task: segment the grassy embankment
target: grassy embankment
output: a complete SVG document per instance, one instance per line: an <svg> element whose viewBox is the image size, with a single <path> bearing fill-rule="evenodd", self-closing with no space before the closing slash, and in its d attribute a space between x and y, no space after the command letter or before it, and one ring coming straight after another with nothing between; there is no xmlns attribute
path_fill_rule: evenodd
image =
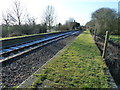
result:
<svg viewBox="0 0 120 90"><path fill-rule="evenodd" d="M110 40L114 41L112 42L120 43L120 35L110 35Z"/></svg>
<svg viewBox="0 0 120 90"><path fill-rule="evenodd" d="M38 85L46 85L50 87L59 87L59 88L63 87L67 87L74 88L74 87L79 88L108 88L107 75L104 75L104 74L103 70L107 68L105 64L100 55L100 53L96 45L95 45L91 35L90 35L89 31L86 31L79 35L73 43L62 51L47 64L42 70L40 74L36 74L37 78L37 81L33 82L33 85L30 87L35 87Z"/></svg>

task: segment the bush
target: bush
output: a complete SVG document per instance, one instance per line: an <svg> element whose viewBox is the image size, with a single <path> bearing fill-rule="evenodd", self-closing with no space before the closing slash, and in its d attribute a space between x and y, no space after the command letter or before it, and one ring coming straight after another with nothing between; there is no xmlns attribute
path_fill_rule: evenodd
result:
<svg viewBox="0 0 120 90"><path fill-rule="evenodd" d="M20 26L18 25L12 25L6 26L8 25L2 25L2 37L10 37L15 36L28 35L32 34L45 33L47 32L47 26L45 25L39 25L41 24L35 25L31 25L25 24Z"/></svg>

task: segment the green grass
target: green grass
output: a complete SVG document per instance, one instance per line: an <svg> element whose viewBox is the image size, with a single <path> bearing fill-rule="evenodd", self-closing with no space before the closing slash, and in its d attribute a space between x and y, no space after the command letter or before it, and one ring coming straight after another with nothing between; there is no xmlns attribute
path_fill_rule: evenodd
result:
<svg viewBox="0 0 120 90"><path fill-rule="evenodd" d="M28 35L16 36L10 37L0 38L0 40L10 39L14 38L18 38L23 37L36 35L46 34L48 33L42 33L38 34L34 34ZM54 33L52 32L47 32L50 33Z"/></svg>
<svg viewBox="0 0 120 90"><path fill-rule="evenodd" d="M15 89L19 86L15 86L10 89Z"/></svg>
<svg viewBox="0 0 120 90"><path fill-rule="evenodd" d="M23 37L35 35L40 35L38 34L31 34L33 35L29 35L17 36L10 37L0 38L0 40L10 39L14 38L18 38Z"/></svg>
<svg viewBox="0 0 120 90"><path fill-rule="evenodd" d="M60 88L64 87L65 88L108 88L108 84L107 79L108 81L107 75L104 75L103 69L104 70L108 68L106 66L100 55L100 53L98 49L94 43L94 42L89 32L90 31L86 31L84 32L76 38L76 39L70 46L66 48L62 51L55 57L42 69L41 73L36 75L37 77L37 81L33 82L33 85L30 87L35 87L39 84L47 85L51 87L55 87ZM51 83L42 83L46 81L48 81Z"/></svg>
<svg viewBox="0 0 120 90"><path fill-rule="evenodd" d="M110 40L111 40L117 43L120 43L120 35L110 35Z"/></svg>

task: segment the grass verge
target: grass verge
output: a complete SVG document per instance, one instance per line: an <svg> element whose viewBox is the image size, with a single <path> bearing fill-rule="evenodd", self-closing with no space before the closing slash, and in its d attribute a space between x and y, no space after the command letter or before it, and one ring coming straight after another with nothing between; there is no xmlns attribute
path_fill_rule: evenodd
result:
<svg viewBox="0 0 120 90"><path fill-rule="evenodd" d="M91 35L90 35L89 31L85 31L80 35L76 38L76 39L70 46L66 48L61 52L46 65L42 70L40 74L36 74L37 78L37 81L33 82L33 85L30 87L34 87L34 88L39 86L43 87L48 86L46 87L51 87L56 88L54 87L61 88L98 88L108 88L108 84L107 79L108 81L107 75L105 75L103 70L107 68L105 64L100 55L100 53L96 45L95 45Z"/></svg>

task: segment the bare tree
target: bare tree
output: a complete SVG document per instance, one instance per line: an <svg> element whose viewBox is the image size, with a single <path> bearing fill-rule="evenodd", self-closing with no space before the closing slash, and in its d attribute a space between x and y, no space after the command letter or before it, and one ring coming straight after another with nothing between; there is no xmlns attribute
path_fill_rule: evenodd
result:
<svg viewBox="0 0 120 90"><path fill-rule="evenodd" d="M10 20L9 13L2 13L2 17L3 21L2 23L8 26L10 24Z"/></svg>
<svg viewBox="0 0 120 90"><path fill-rule="evenodd" d="M36 19L38 19L34 17L30 17L29 14L28 14L26 18L27 18L26 24L31 25L35 25L36 23Z"/></svg>
<svg viewBox="0 0 120 90"><path fill-rule="evenodd" d="M4 32L5 32L4 36L11 36L18 35L22 35L22 30L23 32L22 27L21 25L25 23L22 22L24 21L26 17L26 13L24 8L22 6L20 2L20 1L17 0L13 2L13 7L11 7L8 9L7 10L7 11L2 14L2 16L4 27L2 30Z"/></svg>
<svg viewBox="0 0 120 90"><path fill-rule="evenodd" d="M45 10L43 16L43 22L47 24L49 31L51 31L52 26L54 23L56 19L56 16L54 7L50 5L48 5Z"/></svg>
<svg viewBox="0 0 120 90"><path fill-rule="evenodd" d="M20 2L16 0L15 2L14 0L13 7L10 11L10 16L14 19L12 19L14 23L15 24L16 24L20 26L23 22L23 21L25 18L26 14L24 10L26 10L22 8L22 6Z"/></svg>
<svg viewBox="0 0 120 90"><path fill-rule="evenodd" d="M2 17L3 21L2 23L8 26L14 23L16 20L11 14L9 10L7 10L7 11L2 13Z"/></svg>
<svg viewBox="0 0 120 90"><path fill-rule="evenodd" d="M15 20L11 15L7 9L7 12L2 12L2 27L3 25L2 31L2 35L5 36L9 35L10 31L10 25L13 24L13 23Z"/></svg>

